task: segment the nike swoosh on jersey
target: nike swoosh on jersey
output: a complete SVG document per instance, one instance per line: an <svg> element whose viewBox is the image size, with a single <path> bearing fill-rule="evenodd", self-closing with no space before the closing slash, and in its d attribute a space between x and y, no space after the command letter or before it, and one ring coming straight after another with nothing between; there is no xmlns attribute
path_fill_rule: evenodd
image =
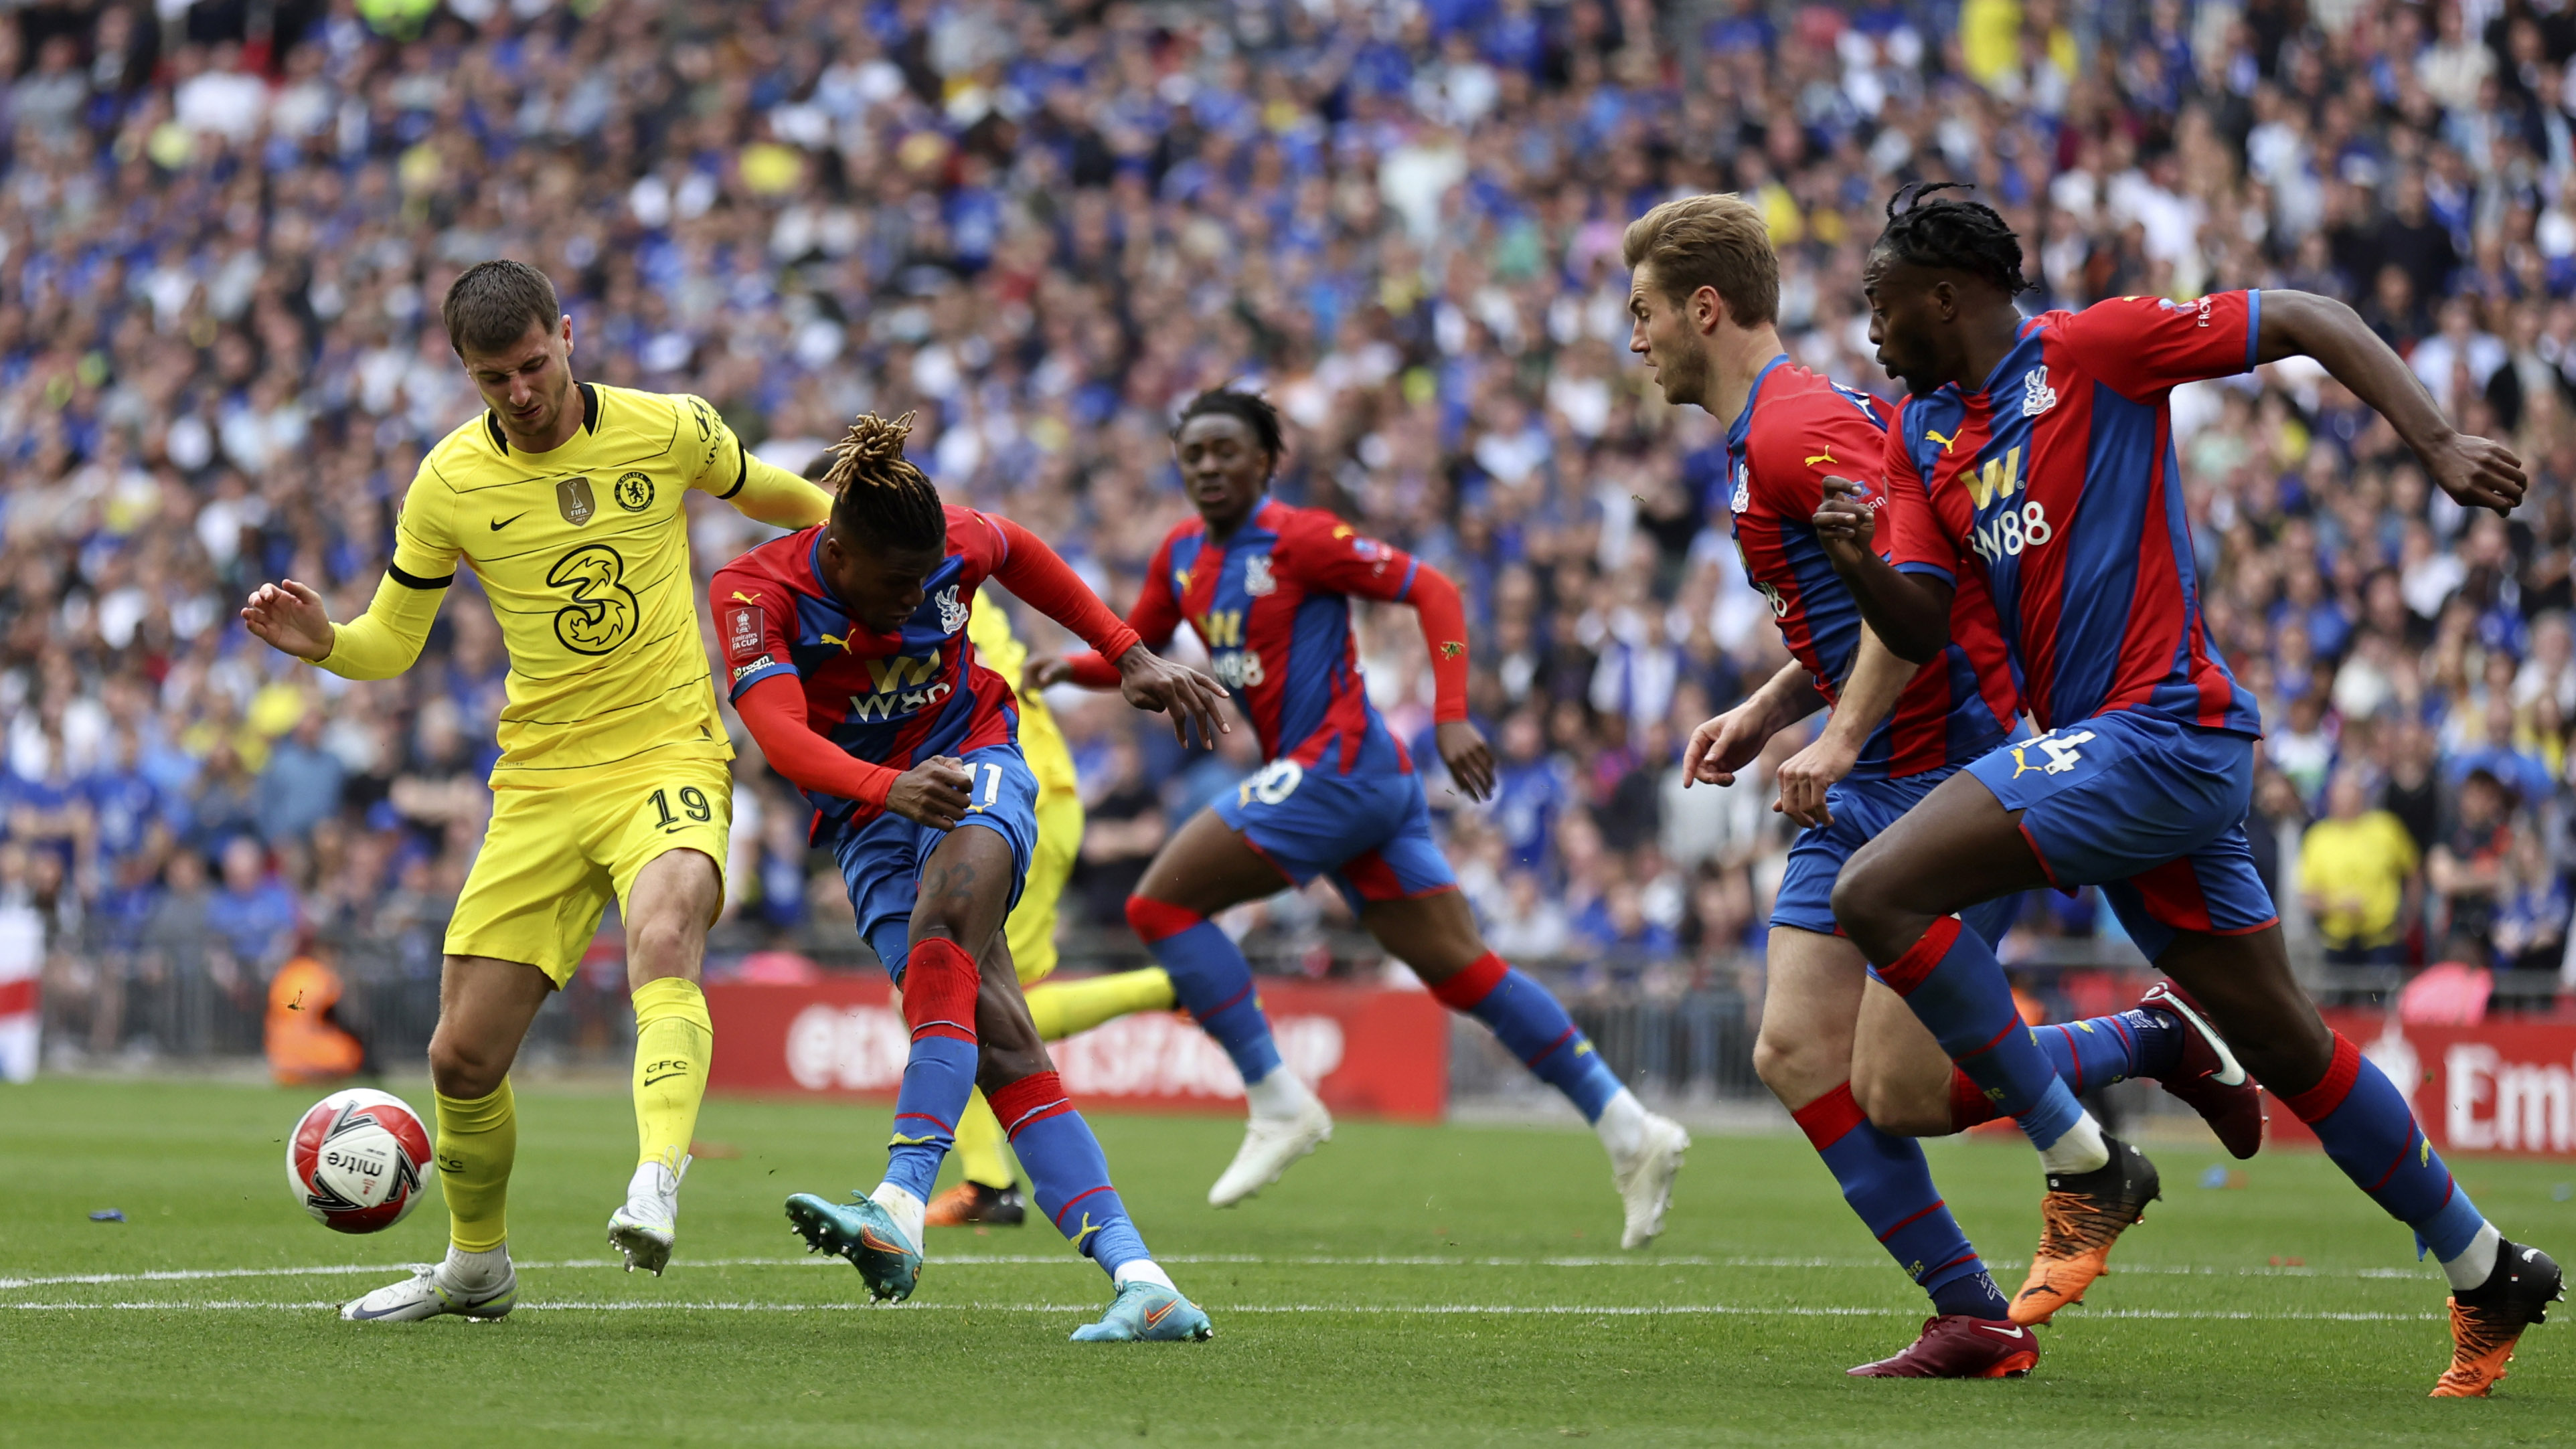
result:
<svg viewBox="0 0 2576 1449"><path fill-rule="evenodd" d="M492 520L489 526L492 531L498 531L526 515L525 511L518 515L514 515L507 519Z"/></svg>

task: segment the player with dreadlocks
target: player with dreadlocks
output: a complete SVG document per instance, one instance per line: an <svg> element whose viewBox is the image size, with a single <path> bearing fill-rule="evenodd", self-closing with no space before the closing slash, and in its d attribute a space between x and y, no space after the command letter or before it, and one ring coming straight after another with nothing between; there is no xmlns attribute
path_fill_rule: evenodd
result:
<svg viewBox="0 0 2576 1449"><path fill-rule="evenodd" d="M1727 423L1728 522L1749 583L1766 597L1790 660L1742 701L1695 728L1683 757L1684 783L1728 786L1779 734L1829 707L1823 732L1777 767L1778 811L1800 825L1770 915L1755 1070L1804 1131L1864 1226L1929 1298L1935 1314L1902 1353L1848 1370L1863 1377L2004 1377L2032 1371L2040 1354L1943 1199L1916 1135L1944 1135L1993 1116L1992 1105L1894 993L1871 981L1863 954L1837 931L1829 898L1847 859L1958 770L2012 738L2021 704L1993 610L1972 575L1955 594L1950 638L1939 659L1919 667L1896 658L1866 630L1849 591L1828 565L1812 524L1827 476L1847 471L1878 480L1893 407L1791 363L1777 334L1778 264L1759 209L1738 195L1700 195L1664 201L1628 227L1622 252L1631 266L1632 346L1669 402L1696 404ZM2152 1078L2203 1114L2235 1156L2252 1157L2263 1139L2259 1092L2161 980L2129 1011L2038 1028L2055 1069L2078 1091L2128 1078ZM2005 896L1966 913L1962 922L1991 942L2002 940L2018 898Z"/></svg>
<svg viewBox="0 0 2576 1449"><path fill-rule="evenodd" d="M1929 661L1948 643L1952 594L1963 573L1986 585L2039 737L1998 748L1951 777L1849 860L1832 895L1836 920L1965 1072L2039 1149L2047 1176L2043 1240L2014 1316L2029 1324L2082 1294L2115 1236L2153 1196L2153 1169L2084 1113L2018 1017L1994 951L1951 913L2011 892L2096 884L2144 953L2192 994L2249 1072L2314 1129L2333 1161L2439 1259L2450 1284L2454 1355L2433 1394L2482 1397L2503 1374L2517 1338L2560 1293L2560 1269L2538 1250L2502 1240L2431 1150L2400 1089L2323 1020L2292 978L2273 905L2254 870L2244 828L2261 725L2255 699L2231 677L2203 624L2171 430L2170 388L2308 355L2391 424L2442 490L2463 504L2509 512L2527 489L2520 462L2502 445L2455 431L2402 361L2341 302L2297 291L2231 291L2186 301L2130 297L2025 319L2012 303L2025 286L2017 237L1991 207L1932 195L1947 185L1901 191L1863 273L1880 362L1909 392L1886 446L1884 499L1833 478L1814 526L1872 629L1902 658ZM1873 550L1882 509L1890 558Z"/></svg>
<svg viewBox="0 0 2576 1449"><path fill-rule="evenodd" d="M902 453L911 420L861 416L840 443L823 483L836 493L828 522L764 544L718 571L710 587L735 705L770 765L798 786L816 809L811 839L835 852L861 929L899 988L911 1040L883 1182L845 1205L804 1193L788 1199L787 1216L812 1248L847 1256L878 1299L909 1297L920 1273L926 1203L971 1092L980 1086L1005 1127L1050 1221L1112 1277L1117 1296L1102 1320L1076 1331L1077 1341L1207 1338L1209 1323L1152 1260L1112 1185L1099 1143L1066 1098L1012 971L1001 929L1027 875L1036 843L1036 782L1016 743L1017 709L1010 687L978 661L967 631L978 585L992 578L1114 660L1124 697L1213 739L1221 690L1204 676L1156 657L1037 536L1004 519L943 503L931 482Z"/></svg>
<svg viewBox="0 0 2576 1449"><path fill-rule="evenodd" d="M1268 765L1185 824L1156 856L1127 904L1127 917L1166 971L1178 999L1227 1051L1246 1084L1250 1122L1237 1156L1209 1191L1211 1205L1228 1206L1254 1194L1330 1136L1331 1116L1279 1054L1242 952L1212 918L1233 906L1329 875L1364 927L1450 1008L1474 1016L1592 1123L1609 1156L1624 1210L1622 1246L1639 1249L1659 1234L1689 1138L1678 1124L1648 1111L1605 1064L1548 990L1489 949L1432 834L1421 776L1366 696L1350 625L1351 598L1407 603L1419 613L1435 685L1435 742L1459 789L1477 800L1491 795L1495 767L1487 742L1466 716L1467 640L1461 596L1445 576L1320 510L1291 507L1266 496L1284 449L1279 414L1255 393L1216 388L1189 401L1171 440L1197 518L1176 526L1159 547L1128 619L1141 637L1159 646L1186 620L1209 648L1216 677L1239 689ZM1030 663L1032 683L1116 684L1107 654Z"/></svg>

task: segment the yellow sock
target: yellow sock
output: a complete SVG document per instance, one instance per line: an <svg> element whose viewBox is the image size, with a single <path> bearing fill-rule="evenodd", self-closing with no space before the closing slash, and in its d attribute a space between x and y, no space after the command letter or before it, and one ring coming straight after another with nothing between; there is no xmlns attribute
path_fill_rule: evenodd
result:
<svg viewBox="0 0 2576 1449"><path fill-rule="evenodd" d="M697 984L681 977L653 979L635 990L632 997L637 1023L633 1084L639 1139L639 1163L659 1161L676 1173L689 1150L712 1056L712 1028L703 993Z"/></svg>
<svg viewBox="0 0 2576 1449"><path fill-rule="evenodd" d="M954 1146L964 1179L997 1189L1011 1187L1017 1179L1005 1151L1005 1133L979 1088L973 1092L956 1128Z"/></svg>
<svg viewBox="0 0 2576 1449"><path fill-rule="evenodd" d="M436 1126L435 1152L451 1222L451 1243L464 1252L484 1252L500 1247L506 1241L506 1193L516 1147L515 1103L507 1078L492 1094L478 1099L461 1099L434 1093Z"/></svg>
<svg viewBox="0 0 2576 1449"><path fill-rule="evenodd" d="M1168 973L1158 966L1075 981L1049 981L1027 989L1025 995L1034 1022L1044 1040L1060 1040L1124 1015L1144 1011L1172 1009L1176 1000Z"/></svg>

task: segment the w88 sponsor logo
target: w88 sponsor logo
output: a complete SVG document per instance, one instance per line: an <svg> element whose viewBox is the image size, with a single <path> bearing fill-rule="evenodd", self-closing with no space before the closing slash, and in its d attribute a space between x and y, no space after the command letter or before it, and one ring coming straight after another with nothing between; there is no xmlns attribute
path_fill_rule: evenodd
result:
<svg viewBox="0 0 2576 1449"><path fill-rule="evenodd" d="M1966 542L1971 550L1990 565L2005 557L2017 557L2028 548L2040 547L2051 541L2055 533L2040 502L2028 502L2016 508L2008 506L1993 519L1981 526L1972 523Z"/></svg>

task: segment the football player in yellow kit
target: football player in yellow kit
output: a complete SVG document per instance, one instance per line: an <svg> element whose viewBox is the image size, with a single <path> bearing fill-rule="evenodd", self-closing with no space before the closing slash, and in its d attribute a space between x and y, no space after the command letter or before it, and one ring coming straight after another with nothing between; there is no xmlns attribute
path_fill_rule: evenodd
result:
<svg viewBox="0 0 2576 1449"><path fill-rule="evenodd" d="M535 1012L572 976L612 897L620 904L637 1026L633 1081L641 1159L608 1232L629 1268L661 1272L675 1242L677 1197L711 1056L711 1027L698 979L706 932L722 901L733 753L719 715L695 605L683 494L702 489L754 518L790 529L823 521L831 500L811 483L754 459L706 401L577 382L571 371L574 331L544 273L515 261L487 261L462 273L443 300L443 321L457 356L489 406L430 451L402 502L392 561L367 611L335 626L315 589L290 579L260 587L241 612L249 630L271 645L347 679L386 679L415 661L461 558L492 602L510 658L491 821L446 935L439 1020L428 1051L436 1104L436 1154L452 1225L446 1261L344 1306L349 1319L500 1318L516 1301L503 1212L517 1135L508 1071Z"/></svg>
<svg viewBox="0 0 2576 1449"><path fill-rule="evenodd" d="M1005 921L1004 936L1033 1020L1044 1040L1059 1040L1134 1011L1170 1010L1176 1004L1167 973L1160 966L1038 986L1058 965L1058 904L1080 851L1085 819L1074 762L1063 735L1041 695L1021 687L1027 646L1014 636L1004 610L989 601L970 615L966 632L979 660L1000 675L1019 697L1019 745L1040 789L1036 803L1037 843L1019 901ZM1021 1225L1027 1211L998 1121L978 1089L956 1127L955 1150L962 1181L929 1203L925 1226ZM807 466L804 476L819 483L832 462L828 449Z"/></svg>

